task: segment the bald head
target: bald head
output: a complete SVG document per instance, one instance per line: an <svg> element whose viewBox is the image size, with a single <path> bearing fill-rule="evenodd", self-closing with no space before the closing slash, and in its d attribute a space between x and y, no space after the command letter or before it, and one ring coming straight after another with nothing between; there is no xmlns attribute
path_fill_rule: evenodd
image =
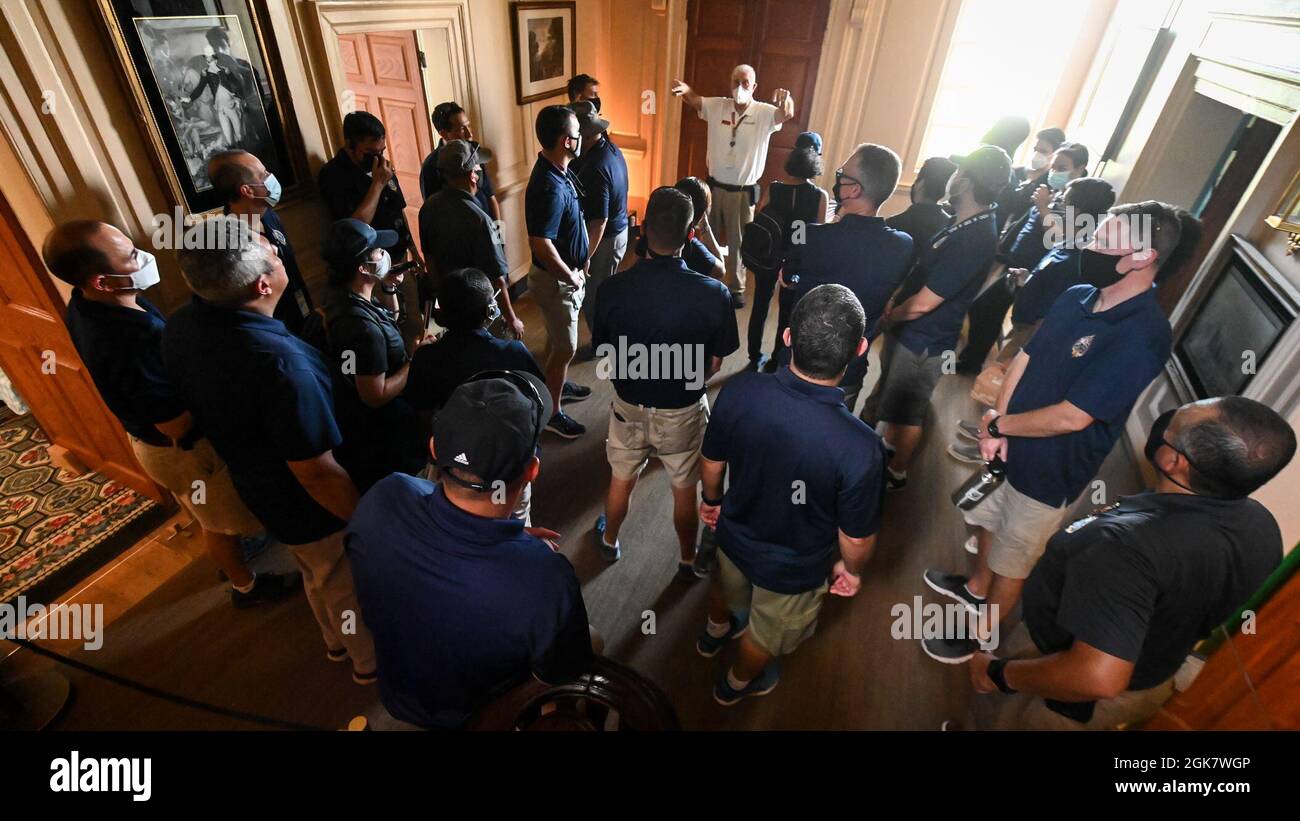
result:
<svg viewBox="0 0 1300 821"><path fill-rule="evenodd" d="M57 278L77 288L93 288L96 277L129 274L138 267L133 261L135 246L131 239L114 226L97 220L76 220L57 226L46 239L41 254L47 267Z"/></svg>
<svg viewBox="0 0 1300 821"><path fill-rule="evenodd" d="M215 154L210 158L207 168L208 176L225 205L243 199L256 199L260 196L254 189L261 190L268 173L263 163L254 155L246 151L238 150L227 150ZM250 190L245 190L244 186L249 186Z"/></svg>

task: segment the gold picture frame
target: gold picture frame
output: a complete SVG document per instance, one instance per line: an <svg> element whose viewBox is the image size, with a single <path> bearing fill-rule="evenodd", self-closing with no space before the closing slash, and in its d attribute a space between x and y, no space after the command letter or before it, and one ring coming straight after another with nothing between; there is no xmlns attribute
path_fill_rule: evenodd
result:
<svg viewBox="0 0 1300 821"><path fill-rule="evenodd" d="M97 0L108 40L120 63L122 84L136 107L153 160L175 204L187 214L208 214L224 205L206 177L206 157L223 148L240 148L255 153L282 184L286 201L304 194L308 175L305 152L290 100L264 4L245 0L192 0L181 13L173 2L165 13L150 14L148 0Z"/></svg>
<svg viewBox="0 0 1300 821"><path fill-rule="evenodd" d="M1300 251L1300 171L1298 171L1289 186L1273 215L1266 217L1265 221L1271 228L1288 233L1288 253L1293 255Z"/></svg>

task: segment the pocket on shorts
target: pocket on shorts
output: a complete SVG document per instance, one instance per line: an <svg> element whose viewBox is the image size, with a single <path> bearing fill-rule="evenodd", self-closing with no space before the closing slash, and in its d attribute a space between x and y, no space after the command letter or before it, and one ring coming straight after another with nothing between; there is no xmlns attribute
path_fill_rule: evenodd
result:
<svg viewBox="0 0 1300 821"><path fill-rule="evenodd" d="M656 415L652 422L651 438L658 452L668 454L687 453L699 449L702 444L707 417L707 408L692 408L692 412L675 418Z"/></svg>

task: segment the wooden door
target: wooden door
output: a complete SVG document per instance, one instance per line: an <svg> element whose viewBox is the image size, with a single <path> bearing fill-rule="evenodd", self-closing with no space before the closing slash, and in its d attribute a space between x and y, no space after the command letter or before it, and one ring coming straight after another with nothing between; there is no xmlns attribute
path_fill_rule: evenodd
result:
<svg viewBox="0 0 1300 821"><path fill-rule="evenodd" d="M7 200L0 194L0 366L32 410L33 415L53 445L63 447L85 465L157 501L164 501L164 491L149 479L137 463L121 425L104 404L73 345L64 321L65 304L49 279L39 255L19 225Z"/></svg>
<svg viewBox="0 0 1300 821"><path fill-rule="evenodd" d="M789 88L795 100L795 118L772 137L763 182L778 179L798 134L807 129L820 56L829 14L830 0L689 0L687 58L684 81L702 96L729 96L731 69L744 62L753 65L758 75L758 99L770 102L776 88ZM679 164L680 176L706 176L707 135L706 124L692 112L682 118Z"/></svg>
<svg viewBox="0 0 1300 821"><path fill-rule="evenodd" d="M419 245L418 214L421 204L419 176L422 163L432 150L432 129L423 83L420 54L414 30L339 35L340 54L348 88L354 96L356 110L369 111L383 121L387 134L387 155L394 166L397 178L407 202L406 216L415 242Z"/></svg>

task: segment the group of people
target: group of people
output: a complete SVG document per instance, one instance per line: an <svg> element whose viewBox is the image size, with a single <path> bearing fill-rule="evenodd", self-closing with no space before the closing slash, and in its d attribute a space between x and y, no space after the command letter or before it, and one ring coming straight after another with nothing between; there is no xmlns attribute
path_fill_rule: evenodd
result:
<svg viewBox="0 0 1300 821"><path fill-rule="evenodd" d="M888 146L860 144L835 171L830 193L812 182L824 173L820 135L799 134L781 180L760 187L769 140L796 112L788 91L759 103L754 69L736 67L729 97L703 98L681 82L673 90L707 122L709 175L653 190L639 226L628 220L626 164L602 116L598 81L584 74L569 82L570 105L544 107L535 120L539 152L524 198L531 261L527 291L546 327L546 351L540 363L521 342L524 327L510 295L500 209L466 111L449 101L431 115L443 142L423 164L417 250L378 118L360 111L344 119L344 146L319 172L319 190L332 218L322 245L331 287L323 306L314 304L274 210L280 185L250 153L217 154L208 169L227 213L195 225L178 262L195 298L168 319L141 294L160 279L156 259L111 224L86 220L59 225L43 247L46 266L74 289L67 316L73 339L108 406L121 420L144 469L192 511L239 607L281 599L304 587L332 661L350 661L356 682L377 684L394 717L428 728L454 728L528 674L555 683L583 672L599 649L576 575L549 530L531 524L531 486L540 474L544 431L570 440L586 432L562 408L592 391L567 379L585 314L598 373L614 387L605 446L612 475L591 548L615 563L634 488L650 460L661 461L671 485L681 578L711 580L708 612L695 649L709 659L735 644L734 660L718 672L712 695L723 706L770 692L780 680L779 660L813 636L825 595L855 596L876 544L889 492L903 492L942 375L999 368L1002 394L978 421L959 421L954 457L1004 465L1006 480L964 515L972 533L968 571L927 570L922 582L971 613L972 630L923 640L930 658L969 665L979 727L1113 727L1151 715L1191 646L1240 606L1282 558L1281 535L1269 512L1248 497L1293 458L1296 436L1279 414L1249 399L1225 396L1171 409L1156 422L1146 449L1160 485L1060 528L1121 434L1134 403L1169 358L1172 332L1154 296L1199 233L1194 217L1162 202L1117 205L1109 184L1087 176L1088 151L1054 128L1038 132L1028 167L1012 168L1029 123L1004 121L967 155L926 159L910 189L911 207L885 220L879 213L898 188L902 162ZM741 344L737 316L749 281L740 246L751 222L781 239L776 263L755 267L747 366L708 401L709 381ZM238 539L264 530L290 550L302 575L251 573ZM879 348L880 374L857 414L872 347ZM777 338L765 354L763 332L772 299L778 302ZM988 613L1014 630L1002 646L992 646ZM1092 216L1086 233L1068 224L1076 213ZM969 315L966 349L955 357Z"/></svg>

